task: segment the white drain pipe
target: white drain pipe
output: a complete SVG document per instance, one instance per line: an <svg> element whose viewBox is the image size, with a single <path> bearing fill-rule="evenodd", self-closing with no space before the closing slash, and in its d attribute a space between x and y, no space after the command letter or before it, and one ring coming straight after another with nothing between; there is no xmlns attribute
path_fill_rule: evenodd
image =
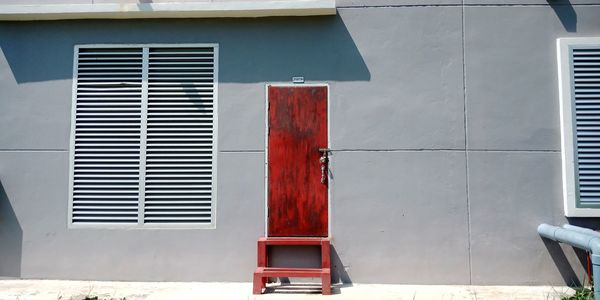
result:
<svg viewBox="0 0 600 300"><path fill-rule="evenodd" d="M594 299L600 299L600 235L592 230L571 225L566 225L562 228L546 224L540 224L537 229L538 233L543 237L557 242L561 242L581 249L591 253L592 268L593 278L595 278L593 285L594 285Z"/></svg>
<svg viewBox="0 0 600 300"><path fill-rule="evenodd" d="M600 237L600 232L595 231L591 229L581 227L568 224L564 224L562 227L565 229L580 232L585 234L592 235L598 237Z"/></svg>

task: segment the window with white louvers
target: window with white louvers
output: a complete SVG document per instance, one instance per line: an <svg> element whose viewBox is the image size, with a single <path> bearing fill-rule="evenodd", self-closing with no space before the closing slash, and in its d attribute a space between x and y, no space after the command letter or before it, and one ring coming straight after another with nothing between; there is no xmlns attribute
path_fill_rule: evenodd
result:
<svg viewBox="0 0 600 300"><path fill-rule="evenodd" d="M158 227L183 227L214 228L216 191L216 114L218 46L214 44L194 44L190 45L111 45L79 46L75 47L72 137L71 146L71 179L70 224L77 226L125 226L145 228Z"/></svg>
<svg viewBox="0 0 600 300"><path fill-rule="evenodd" d="M558 40L560 89L562 133L563 178L565 210L565 215L572 217L600 217L600 38L567 38Z"/></svg>

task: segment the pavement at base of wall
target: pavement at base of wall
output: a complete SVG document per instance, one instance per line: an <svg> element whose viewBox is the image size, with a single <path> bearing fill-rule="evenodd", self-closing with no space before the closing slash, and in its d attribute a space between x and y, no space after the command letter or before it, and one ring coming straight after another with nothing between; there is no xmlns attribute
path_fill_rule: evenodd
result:
<svg viewBox="0 0 600 300"><path fill-rule="evenodd" d="M421 299L452 300L467 299L471 300L482 299L522 300L529 299L541 300L558 299L575 291L565 286L500 286L420 285L358 284L348 285L334 285L331 296L320 296L320 284L309 282L293 284L270 284L265 294L261 295L251 295L252 287L251 283L208 283L186 282L128 282L94 281L40 280L0 280L0 300L82 300L88 297L96 297L100 300L108 299L147 300L166 299L170 300L201 299L217 300L224 299L230 300L263 299L273 300L282 299L314 299L321 298L361 300L365 299L374 300L417 300Z"/></svg>

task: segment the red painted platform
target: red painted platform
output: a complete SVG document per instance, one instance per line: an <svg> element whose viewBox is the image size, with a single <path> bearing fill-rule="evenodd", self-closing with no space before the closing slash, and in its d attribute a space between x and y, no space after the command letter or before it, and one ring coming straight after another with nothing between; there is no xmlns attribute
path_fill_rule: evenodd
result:
<svg viewBox="0 0 600 300"><path fill-rule="evenodd" d="M253 282L253 294L261 294L269 277L317 277L321 278L322 284L322 295L331 295L330 251L330 240L327 238L305 238L295 237L291 238L285 237L277 237L275 238L267 237L258 239L258 252L257 268L254 273ZM320 246L321 252L321 268L286 268L268 267L268 255L267 246L306 246L308 245Z"/></svg>

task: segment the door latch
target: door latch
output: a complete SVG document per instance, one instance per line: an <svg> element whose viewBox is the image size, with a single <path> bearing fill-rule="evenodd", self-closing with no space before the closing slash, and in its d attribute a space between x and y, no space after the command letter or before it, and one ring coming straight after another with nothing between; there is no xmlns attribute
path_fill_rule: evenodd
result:
<svg viewBox="0 0 600 300"><path fill-rule="evenodd" d="M321 152L322 153L320 159L319 159L321 167L321 183L326 185L327 181L327 169L329 160L328 155L331 150L327 148L319 148L319 152Z"/></svg>

